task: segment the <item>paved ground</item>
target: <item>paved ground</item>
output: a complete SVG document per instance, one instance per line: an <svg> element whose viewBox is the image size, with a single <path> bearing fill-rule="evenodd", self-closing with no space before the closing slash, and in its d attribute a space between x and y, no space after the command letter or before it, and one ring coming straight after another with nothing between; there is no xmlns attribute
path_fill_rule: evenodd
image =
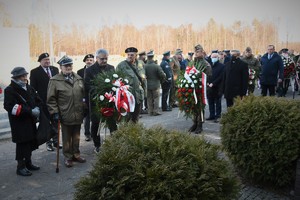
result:
<svg viewBox="0 0 300 200"><path fill-rule="evenodd" d="M69 200L73 199L74 189L73 185L83 176L85 176L92 168L95 162L96 156L93 151L93 143L84 141L84 137L82 133L80 147L82 156L87 159L87 163L81 164L77 162L73 168L66 168L63 164L63 159L60 153L60 172L55 174L56 164L56 152L47 152L45 145L40 146L38 150L34 151L32 158L34 163L40 166L41 168L38 172L34 172L31 177L22 177L16 175L16 161L14 160L15 152L15 144L12 143L9 138L0 141L0 199L3 200L33 200L37 199L44 200L56 200L60 199L65 200ZM184 116L178 113L178 109L173 109L173 112L165 112L160 116L155 116L141 115L143 116L140 120L147 128L156 125L160 125L169 129L175 129L185 131L190 127L192 123L191 120L186 120ZM241 200L256 199L254 200L266 199L270 200L277 199L283 200L289 198L285 196L278 195L253 186L243 185L242 193L239 199ZM218 143L220 142L219 131L220 126L218 123L210 122L206 122L204 125L204 137L213 142ZM295 98L300 99L299 94ZM223 108L225 108L224 101L223 102ZM2 102L0 102L0 107L2 107ZM288 97L292 97L290 93Z"/></svg>

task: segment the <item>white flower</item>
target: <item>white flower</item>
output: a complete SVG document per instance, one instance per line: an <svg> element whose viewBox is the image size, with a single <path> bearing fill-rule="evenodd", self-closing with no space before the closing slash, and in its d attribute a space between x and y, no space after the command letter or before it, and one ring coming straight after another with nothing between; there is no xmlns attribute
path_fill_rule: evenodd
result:
<svg viewBox="0 0 300 200"><path fill-rule="evenodd" d="M186 83L186 79L185 80L184 78L183 83Z"/></svg>
<svg viewBox="0 0 300 200"><path fill-rule="evenodd" d="M192 80L188 80L188 83L192 83Z"/></svg>
<svg viewBox="0 0 300 200"><path fill-rule="evenodd" d="M195 85L198 81L196 80L194 80Z"/></svg>
<svg viewBox="0 0 300 200"><path fill-rule="evenodd" d="M194 88L194 85L191 85L192 88Z"/></svg>
<svg viewBox="0 0 300 200"><path fill-rule="evenodd" d="M197 77L193 75L192 78L195 79Z"/></svg>
<svg viewBox="0 0 300 200"><path fill-rule="evenodd" d="M251 86L253 82L251 81L249 81L249 83Z"/></svg>
<svg viewBox="0 0 300 200"><path fill-rule="evenodd" d="M180 84L180 88L184 87L183 86L183 84Z"/></svg>
<svg viewBox="0 0 300 200"><path fill-rule="evenodd" d="M112 87L112 90L115 91L118 89L116 87Z"/></svg>
<svg viewBox="0 0 300 200"><path fill-rule="evenodd" d="M106 78L105 81L107 83L111 82L109 81L111 80Z"/></svg>
<svg viewBox="0 0 300 200"><path fill-rule="evenodd" d="M104 100L104 96L102 95L99 96L100 101L103 101Z"/></svg>
<svg viewBox="0 0 300 200"><path fill-rule="evenodd" d="M187 84L185 84L185 87L188 88L190 86Z"/></svg>
<svg viewBox="0 0 300 200"><path fill-rule="evenodd" d="M202 85L199 85L199 88L202 88Z"/></svg>
<svg viewBox="0 0 300 200"><path fill-rule="evenodd" d="M129 83L128 79L124 79L124 81L128 84Z"/></svg>
<svg viewBox="0 0 300 200"><path fill-rule="evenodd" d="M117 74L113 74L114 79L115 78L118 78L118 75Z"/></svg>

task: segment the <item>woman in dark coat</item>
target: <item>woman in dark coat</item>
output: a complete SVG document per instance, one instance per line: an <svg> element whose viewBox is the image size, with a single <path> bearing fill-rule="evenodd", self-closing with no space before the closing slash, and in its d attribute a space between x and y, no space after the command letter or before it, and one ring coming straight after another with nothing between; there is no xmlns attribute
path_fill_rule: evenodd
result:
<svg viewBox="0 0 300 200"><path fill-rule="evenodd" d="M9 120L11 128L12 140L16 145L16 159L18 163L16 174L23 176L28 176L32 175L31 170L39 170L40 168L32 164L31 159L32 151L38 148L36 140L36 136L37 130L36 125L40 112L38 105L40 105L41 101L36 92L31 86L27 84L27 74L26 70L22 67L16 67L11 72L12 76L13 74L11 84L4 90L4 109L8 112Z"/></svg>

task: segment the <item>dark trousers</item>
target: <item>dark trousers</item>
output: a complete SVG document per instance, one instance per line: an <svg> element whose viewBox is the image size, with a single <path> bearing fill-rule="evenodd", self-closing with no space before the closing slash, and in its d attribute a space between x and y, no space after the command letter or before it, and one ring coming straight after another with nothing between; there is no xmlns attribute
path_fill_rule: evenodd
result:
<svg viewBox="0 0 300 200"><path fill-rule="evenodd" d="M91 135L90 130L90 117L89 112L86 117L84 119L84 127L85 133L84 131L85 136L90 136Z"/></svg>
<svg viewBox="0 0 300 200"><path fill-rule="evenodd" d="M64 155L66 159L71 159L74 157L76 158L80 156L79 144L80 142L80 132L81 124L75 125L66 125L62 123L61 125L62 131L63 152L63 156Z"/></svg>
<svg viewBox="0 0 300 200"><path fill-rule="evenodd" d="M221 97L208 97L209 110L210 114L209 118L220 118L221 116Z"/></svg>
<svg viewBox="0 0 300 200"><path fill-rule="evenodd" d="M261 88L262 90L261 92L262 96L267 96L267 92L269 91L269 96L275 96L275 85L265 85L261 84Z"/></svg>
<svg viewBox="0 0 300 200"><path fill-rule="evenodd" d="M230 107L233 106L233 98L226 98L227 109L228 108Z"/></svg>
<svg viewBox="0 0 300 200"><path fill-rule="evenodd" d="M171 83L166 83L166 82L162 84L162 105L161 103L162 107L162 110L166 110L169 106L167 102L170 92L171 87Z"/></svg>
<svg viewBox="0 0 300 200"><path fill-rule="evenodd" d="M28 141L30 142L20 143L16 143L16 158L14 159L19 160L27 160L25 161L31 160L32 151L36 149L37 149L37 147L35 143L33 142L35 141Z"/></svg>
<svg viewBox="0 0 300 200"><path fill-rule="evenodd" d="M99 124L100 120L98 117L94 116L92 116L91 119L92 122L91 127L91 134L93 141L95 147L100 147L101 145L101 140L100 135L98 135ZM113 131L117 130L117 126L116 123L112 123L114 124L109 124L108 127L110 131L110 133L115 132Z"/></svg>

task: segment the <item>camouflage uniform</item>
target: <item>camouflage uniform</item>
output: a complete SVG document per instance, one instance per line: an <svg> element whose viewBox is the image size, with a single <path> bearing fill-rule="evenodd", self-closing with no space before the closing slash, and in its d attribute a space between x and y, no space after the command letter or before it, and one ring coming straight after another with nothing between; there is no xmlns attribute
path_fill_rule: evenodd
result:
<svg viewBox="0 0 300 200"><path fill-rule="evenodd" d="M248 88L248 92L249 94L254 92L256 80L257 79L260 72L261 65L259 61L253 56L253 53L250 57L246 57L246 56L241 58L242 61L248 64L249 71L251 69L253 69L255 71L254 78L253 80L249 80Z"/></svg>

